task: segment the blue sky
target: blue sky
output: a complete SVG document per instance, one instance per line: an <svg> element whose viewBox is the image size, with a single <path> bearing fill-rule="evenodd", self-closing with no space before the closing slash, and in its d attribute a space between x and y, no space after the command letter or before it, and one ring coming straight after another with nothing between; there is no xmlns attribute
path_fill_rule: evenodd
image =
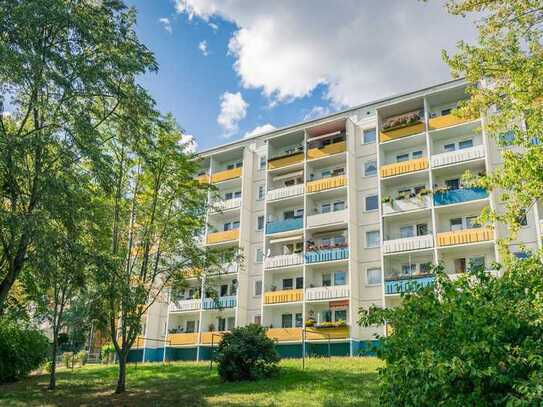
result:
<svg viewBox="0 0 543 407"><path fill-rule="evenodd" d="M127 0L127 4L136 7L138 14L137 32L141 40L154 52L159 65L159 72L141 78L141 82L153 95L161 112L172 112L186 133L194 136L200 150L238 139L259 126L280 127L345 107L449 79L448 69L439 59L440 48L453 48L456 40L475 37L468 21L446 16L441 4L420 5L417 1L400 0L368 1L371 6L366 11L357 0L332 2L317 0L290 2L286 0L264 1L222 0Z"/></svg>

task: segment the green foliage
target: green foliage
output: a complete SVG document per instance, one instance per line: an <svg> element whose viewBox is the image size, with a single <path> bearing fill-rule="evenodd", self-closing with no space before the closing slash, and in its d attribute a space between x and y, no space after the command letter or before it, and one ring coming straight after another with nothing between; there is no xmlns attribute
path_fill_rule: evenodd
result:
<svg viewBox="0 0 543 407"><path fill-rule="evenodd" d="M49 349L49 343L47 338L40 332L36 330L23 327L14 322L4 319L0 319L0 383L12 382L25 377L32 371L40 367L45 361L47 357Z"/></svg>
<svg viewBox="0 0 543 407"><path fill-rule="evenodd" d="M540 258L534 257L521 261L514 261L501 278L495 278L481 270L471 272L455 281L450 281L440 267L436 270L437 287L435 291L429 288L412 295L405 295L399 308L361 310L360 323L365 326L387 322L393 329L393 334L380 339L379 355L387 364L380 372L381 404L387 406L445 405L450 406L541 405L543 400L543 265Z"/></svg>
<svg viewBox="0 0 543 407"><path fill-rule="evenodd" d="M265 329L258 325L252 324L247 326L233 329L232 332L225 334L222 341L218 346L217 357L219 364L218 370L219 374L224 381L232 381L255 380L270 377L278 373L278 368L277 364L280 359L275 347L274 342L266 336Z"/></svg>
<svg viewBox="0 0 543 407"><path fill-rule="evenodd" d="M65 368L73 368L75 364L75 357L73 352L64 352L62 355L62 364L63 364Z"/></svg>
<svg viewBox="0 0 543 407"><path fill-rule="evenodd" d="M104 345L103 345L100 352L100 358L102 363L107 364L113 361L113 357L115 353L115 349L113 345L114 344L109 343Z"/></svg>
<svg viewBox="0 0 543 407"><path fill-rule="evenodd" d="M75 355L75 357L80 366L84 366L87 362L88 358L88 352L84 350L80 351Z"/></svg>

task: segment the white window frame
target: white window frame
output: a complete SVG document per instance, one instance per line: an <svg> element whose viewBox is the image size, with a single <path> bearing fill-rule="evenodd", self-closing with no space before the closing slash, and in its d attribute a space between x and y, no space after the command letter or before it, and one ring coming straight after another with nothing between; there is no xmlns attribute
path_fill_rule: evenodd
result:
<svg viewBox="0 0 543 407"><path fill-rule="evenodd" d="M381 239L380 232L379 230L368 230L370 231L366 231L365 238L365 248L369 249L378 248L379 248L381 244L380 239ZM378 237L377 245L373 246L369 246L368 238L368 234L370 234L371 233L377 233Z"/></svg>
<svg viewBox="0 0 543 407"><path fill-rule="evenodd" d="M383 285L382 284L383 275L382 277L382 271L381 267L367 267L366 270L366 286L371 287ZM379 280L381 280L377 283L370 283L369 274L370 271L375 271L373 270L378 270L379 272Z"/></svg>
<svg viewBox="0 0 543 407"><path fill-rule="evenodd" d="M257 215L256 226L256 231L263 231L265 227L265 220L264 215ZM259 226L259 222L261 218L262 220L262 225L261 229Z"/></svg>
<svg viewBox="0 0 543 407"><path fill-rule="evenodd" d="M368 145L377 143L378 137L377 129L374 125L374 127L370 127L364 128L362 130L362 135L361 140L363 145ZM365 137L366 132L373 130L375 133L375 139L374 141L366 142Z"/></svg>
<svg viewBox="0 0 543 407"><path fill-rule="evenodd" d="M369 195L366 195L364 198L364 212L375 212L379 210L379 199L378 194L373 194ZM376 197L377 199L377 204L375 209L368 209L367 206L367 199L372 197Z"/></svg>
<svg viewBox="0 0 543 407"><path fill-rule="evenodd" d="M364 162L363 175L365 177L370 177L377 176L378 174L377 160L369 160ZM367 172L367 168L368 164L372 164L370 163L374 163L375 167L375 173L373 174L368 174Z"/></svg>
<svg viewBox="0 0 543 407"><path fill-rule="evenodd" d="M264 259L264 253L263 248L259 247L255 248L255 264L262 264ZM259 258L260 256L260 260ZM262 254L259 254L260 253Z"/></svg>
<svg viewBox="0 0 543 407"><path fill-rule="evenodd" d="M258 185L257 192L257 201L261 201L265 199L265 194L266 196L265 190L265 186L263 185Z"/></svg>
<svg viewBox="0 0 543 407"><path fill-rule="evenodd" d="M253 290L253 296L256 297L260 297L262 296L263 288L262 284L262 280L256 280L254 281ZM259 282L260 284L260 293L257 292L257 288Z"/></svg>

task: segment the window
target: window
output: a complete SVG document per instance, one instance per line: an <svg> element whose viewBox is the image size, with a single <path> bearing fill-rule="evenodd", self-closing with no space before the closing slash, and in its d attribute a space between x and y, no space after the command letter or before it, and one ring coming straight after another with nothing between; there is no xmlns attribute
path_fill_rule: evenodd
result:
<svg viewBox="0 0 543 407"><path fill-rule="evenodd" d="M327 287L332 285L331 274L326 273L328 274L322 274L322 286Z"/></svg>
<svg viewBox="0 0 543 407"><path fill-rule="evenodd" d="M262 231L264 228L264 216L258 216L257 219L257 231Z"/></svg>
<svg viewBox="0 0 543 407"><path fill-rule="evenodd" d="M347 311L345 310L335 310L334 315L335 313L334 319L335 317L335 322L337 322L341 320L344 321L346 321L347 317Z"/></svg>
<svg viewBox="0 0 543 407"><path fill-rule="evenodd" d="M365 210L368 211L377 210L378 208L378 196L376 195L370 195L372 196L367 196L365 199Z"/></svg>
<svg viewBox="0 0 543 407"><path fill-rule="evenodd" d="M220 297L227 296L228 294L228 285L226 284L220 286Z"/></svg>
<svg viewBox="0 0 543 407"><path fill-rule="evenodd" d="M447 109L443 109L441 110L441 114L442 116L449 115L451 113L452 109L453 108L445 108Z"/></svg>
<svg viewBox="0 0 543 407"><path fill-rule="evenodd" d="M458 179L450 179L445 181L445 184L448 190L456 190L460 188L460 180Z"/></svg>
<svg viewBox="0 0 543 407"><path fill-rule="evenodd" d="M321 312L322 322L332 322L332 311L330 310L326 310Z"/></svg>
<svg viewBox="0 0 543 407"><path fill-rule="evenodd" d="M225 331L226 329L226 320L225 318L219 317L218 320L218 330L221 331Z"/></svg>
<svg viewBox="0 0 543 407"><path fill-rule="evenodd" d="M428 234L428 225L426 224L417 224L416 227L417 236L424 236Z"/></svg>
<svg viewBox="0 0 543 407"><path fill-rule="evenodd" d="M227 170L231 170L235 168L235 165L233 164L228 164L226 168Z"/></svg>
<svg viewBox="0 0 543 407"><path fill-rule="evenodd" d="M344 271L337 271L335 272L334 273L334 285L345 285L346 283L346 272Z"/></svg>
<svg viewBox="0 0 543 407"><path fill-rule="evenodd" d="M518 217L518 221L521 226L527 226L528 224L526 212L525 210L522 210L522 214Z"/></svg>
<svg viewBox="0 0 543 407"><path fill-rule="evenodd" d="M461 230L463 229L462 218L452 218L454 219L450 219L450 231L456 231Z"/></svg>
<svg viewBox="0 0 543 407"><path fill-rule="evenodd" d="M262 170L266 168L267 160L265 155L261 155L259 158L259 169Z"/></svg>
<svg viewBox="0 0 543 407"><path fill-rule="evenodd" d="M263 261L263 257L264 257L263 253L263 249L262 248L258 248L256 249L255 258L255 262L258 263L262 263Z"/></svg>
<svg viewBox="0 0 543 407"><path fill-rule="evenodd" d="M232 223L230 222L223 224L223 231L228 231L232 229Z"/></svg>
<svg viewBox="0 0 543 407"><path fill-rule="evenodd" d="M370 285L376 285L381 284L381 269L379 268L370 268L366 270L367 284Z"/></svg>
<svg viewBox="0 0 543 407"><path fill-rule="evenodd" d="M234 198L241 198L241 191L237 191L235 192L234 193Z"/></svg>
<svg viewBox="0 0 543 407"><path fill-rule="evenodd" d="M425 263L421 263L420 266L420 270L421 274L428 274L431 272L432 264L431 262L427 262Z"/></svg>
<svg viewBox="0 0 543 407"><path fill-rule="evenodd" d="M324 203L322 204L321 205L321 213L327 213L331 212L331 204L329 203Z"/></svg>
<svg viewBox="0 0 543 407"><path fill-rule="evenodd" d="M194 333L195 331L196 325L195 321L187 321L186 324L186 332L189 333Z"/></svg>
<svg viewBox="0 0 543 407"><path fill-rule="evenodd" d="M262 280L256 280L254 286L254 296L256 296L257 297L262 295Z"/></svg>
<svg viewBox="0 0 543 407"><path fill-rule="evenodd" d="M412 154L412 159L418 159L422 158L423 154L423 152L419 150L420 151L414 151Z"/></svg>
<svg viewBox="0 0 543 407"><path fill-rule="evenodd" d="M282 314L282 328L292 328L292 314Z"/></svg>
<svg viewBox="0 0 543 407"><path fill-rule="evenodd" d="M227 320L227 329L228 331L232 330L235 326L235 317L228 317Z"/></svg>
<svg viewBox="0 0 543 407"><path fill-rule="evenodd" d="M364 144L375 143L376 141L376 129L374 128L372 129L367 129L363 130L363 142Z"/></svg>
<svg viewBox="0 0 543 407"><path fill-rule="evenodd" d="M295 327L299 328L303 327L303 320L302 313L296 313L295 316Z"/></svg>
<svg viewBox="0 0 543 407"><path fill-rule="evenodd" d="M255 315L254 318L254 324L259 325L261 325L261 315Z"/></svg>
<svg viewBox="0 0 543 407"><path fill-rule="evenodd" d="M265 195L265 187L263 185L259 185L258 188L258 195L257 200L259 200L260 201L264 199Z"/></svg>
<svg viewBox="0 0 543 407"><path fill-rule="evenodd" d="M450 143L452 144L445 144L443 148L445 152L450 152L455 151L456 148L454 143Z"/></svg>
<svg viewBox="0 0 543 407"><path fill-rule="evenodd" d="M287 278L289 279L283 279L282 282L282 288L285 290L289 290L293 289L293 279L291 278Z"/></svg>
<svg viewBox="0 0 543 407"><path fill-rule="evenodd" d="M401 268L402 270L402 275L408 275L415 274L416 272L416 264L402 264Z"/></svg>
<svg viewBox="0 0 543 407"><path fill-rule="evenodd" d="M485 266L485 257L483 256L473 256L475 257L470 257L469 262L469 266L470 270L484 270Z"/></svg>
<svg viewBox="0 0 543 407"><path fill-rule="evenodd" d="M454 271L456 274L465 273L466 271L466 259L462 257L458 259L454 259Z"/></svg>
<svg viewBox="0 0 543 407"><path fill-rule="evenodd" d="M224 199L227 200L229 200L233 198L233 192L228 192L226 193L225 194Z"/></svg>
<svg viewBox="0 0 543 407"><path fill-rule="evenodd" d="M400 227L400 238L409 238L414 236L413 228L414 227L410 225L408 226L404 226Z"/></svg>
<svg viewBox="0 0 543 407"><path fill-rule="evenodd" d="M409 159L409 154L407 153L403 154L401 154L396 156L396 162L401 162L408 161Z"/></svg>
<svg viewBox="0 0 543 407"><path fill-rule="evenodd" d="M242 166L242 162L240 161L236 163L235 166L237 168L241 168Z"/></svg>
<svg viewBox="0 0 543 407"><path fill-rule="evenodd" d="M481 227L481 226L477 221L478 216L468 216L470 217L466 217L466 228L468 229L472 229Z"/></svg>
<svg viewBox="0 0 543 407"><path fill-rule="evenodd" d="M345 209L345 202L343 201L335 201L333 205L333 210L335 211L339 211Z"/></svg>
<svg viewBox="0 0 543 407"><path fill-rule="evenodd" d="M473 147L473 140L471 139L467 139L469 140L460 141L459 144L459 149L464 149Z"/></svg>
<svg viewBox="0 0 543 407"><path fill-rule="evenodd" d="M303 277L297 277L295 281L296 281L296 289L302 289L303 287Z"/></svg>
<svg viewBox="0 0 543 407"><path fill-rule="evenodd" d="M366 232L366 247L369 248L375 248L380 246L380 236L379 231L368 231L370 232Z"/></svg>
<svg viewBox="0 0 543 407"><path fill-rule="evenodd" d="M332 174L331 170L324 170L322 171L321 172L321 178L327 178L331 176Z"/></svg>
<svg viewBox="0 0 543 407"><path fill-rule="evenodd" d="M373 176L377 175L377 164L376 160L372 160L364 163L364 176Z"/></svg>
<svg viewBox="0 0 543 407"><path fill-rule="evenodd" d="M235 229L239 229L240 223L240 221L233 221L232 224L232 228Z"/></svg>

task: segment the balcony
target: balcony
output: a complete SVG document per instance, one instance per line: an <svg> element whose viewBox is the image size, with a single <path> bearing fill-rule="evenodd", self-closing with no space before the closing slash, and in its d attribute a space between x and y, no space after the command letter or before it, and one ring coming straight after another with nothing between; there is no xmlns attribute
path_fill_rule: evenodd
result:
<svg viewBox="0 0 543 407"><path fill-rule="evenodd" d="M266 292L264 296L264 304L273 304L294 302L303 301L303 289L296 289L294 290L286 290L278 291Z"/></svg>
<svg viewBox="0 0 543 407"><path fill-rule="evenodd" d="M237 168L222 171L212 174L211 178L211 182L214 183L218 183L224 181L241 177L242 169L241 167Z"/></svg>
<svg viewBox="0 0 543 407"><path fill-rule="evenodd" d="M325 328L311 327L306 327L306 340L317 340L340 339L344 339L349 337L349 326L342 326L340 327L329 327Z"/></svg>
<svg viewBox="0 0 543 407"><path fill-rule="evenodd" d="M221 232L209 233L207 236L207 244L214 244L232 241L238 240L239 238L239 229L232 229L234 230L230 230Z"/></svg>
<svg viewBox="0 0 543 407"><path fill-rule="evenodd" d="M303 263L304 258L302 254L289 254L287 255L281 255L269 257L265 259L265 268L274 268L287 267L299 265Z"/></svg>
<svg viewBox="0 0 543 407"><path fill-rule="evenodd" d="M268 222L266 226L266 233L269 234L280 233L300 229L303 227L303 218L292 218L279 221Z"/></svg>
<svg viewBox="0 0 543 407"><path fill-rule="evenodd" d="M145 345L145 338L140 336L138 336L134 342L132 346L132 348L143 348Z"/></svg>
<svg viewBox="0 0 543 407"><path fill-rule="evenodd" d="M383 214L387 215L395 213L407 212L416 210L420 209L429 208L431 203L431 197L427 196L419 196L400 199L393 199L388 202L383 202Z"/></svg>
<svg viewBox="0 0 543 407"><path fill-rule="evenodd" d="M411 276L407 278L401 278L386 280L385 283L385 294L390 295L414 292L421 289L429 286L433 286L435 282L435 277L430 275L425 275L423 276Z"/></svg>
<svg viewBox="0 0 543 407"><path fill-rule="evenodd" d="M200 335L200 344L207 344L205 345L217 344L221 342L223 337L227 332L228 331L216 331L214 332L201 332Z"/></svg>
<svg viewBox="0 0 543 407"><path fill-rule="evenodd" d="M285 167L303 162L304 158L304 152L297 152L297 153L269 159L268 162L268 170L273 170Z"/></svg>
<svg viewBox="0 0 543 407"><path fill-rule="evenodd" d="M481 145L473 147L439 154L431 156L432 167L437 167L449 165L461 162L484 158L485 156L485 149L484 145Z"/></svg>
<svg viewBox="0 0 543 407"><path fill-rule="evenodd" d="M451 114L441 116L432 118L429 119L429 130L435 130L455 126L469 121L468 119L460 118Z"/></svg>
<svg viewBox="0 0 543 407"><path fill-rule="evenodd" d="M337 286L329 286L308 288L306 289L305 296L306 300L327 300L332 299L349 297L350 290L348 285L339 285Z"/></svg>
<svg viewBox="0 0 543 407"><path fill-rule="evenodd" d="M309 228L322 226L327 225L345 223L347 222L347 215L348 211L346 209L337 211L324 213L313 215L307 217L307 227Z"/></svg>
<svg viewBox="0 0 543 407"><path fill-rule="evenodd" d="M239 263L236 261L230 261L232 262L225 263L215 266L214 266L208 270L208 274L213 274L211 275L220 274L234 274L238 272L239 270Z"/></svg>
<svg viewBox="0 0 543 407"><path fill-rule="evenodd" d="M425 158L416 159L402 162L400 162L381 166L380 171L383 178L423 170L428 168L428 160Z"/></svg>
<svg viewBox="0 0 543 407"><path fill-rule="evenodd" d="M224 200L220 200L212 204L212 210L215 212L224 211L233 209L237 208L241 206L241 198L234 198L232 199Z"/></svg>
<svg viewBox="0 0 543 407"><path fill-rule="evenodd" d="M325 157L341 153L346 151L346 141L341 142L333 143L320 148L312 148L307 151L307 156L308 160L316 159Z"/></svg>
<svg viewBox="0 0 543 407"><path fill-rule="evenodd" d="M203 304L203 309L209 310L210 309L236 308L236 296L234 295L230 296L219 297L218 299L208 298L204 299Z"/></svg>
<svg viewBox="0 0 543 407"><path fill-rule="evenodd" d="M304 194L304 184L298 184L292 186L284 187L271 190L267 192L267 200L269 201L276 200Z"/></svg>
<svg viewBox="0 0 543 407"><path fill-rule="evenodd" d="M308 182L306 185L306 192L309 193L317 192L321 191L345 186L347 182L347 179L345 175L339 175L341 176L330 177Z"/></svg>
<svg viewBox="0 0 543 407"><path fill-rule="evenodd" d="M201 306L201 299L188 299L190 300L186 300L172 301L169 305L169 310L170 312L174 312L191 311L199 310Z"/></svg>
<svg viewBox="0 0 543 407"><path fill-rule="evenodd" d="M384 120L380 134L380 143L385 142L404 137L421 133L426 129L423 121L424 117L424 112L421 110L416 110L414 111L391 117Z"/></svg>
<svg viewBox="0 0 543 407"><path fill-rule="evenodd" d="M387 254L388 253L411 251L415 250L428 249L433 247L433 235L429 234L427 235L419 236L389 240L383 241L383 253Z"/></svg>
<svg viewBox="0 0 543 407"><path fill-rule="evenodd" d="M444 191L439 191L434 193L434 205L438 206L461 203L475 200L484 199L488 197L488 192L483 188L461 188L459 189L450 190Z"/></svg>
<svg viewBox="0 0 543 407"><path fill-rule="evenodd" d="M208 184L209 182L209 174L205 174L197 177L196 180L201 184Z"/></svg>
<svg viewBox="0 0 543 407"><path fill-rule="evenodd" d="M305 259L306 263L314 263L332 261L348 259L349 257L349 248L334 248L330 249L325 249L321 250L309 251L305 253Z"/></svg>
<svg viewBox="0 0 543 407"><path fill-rule="evenodd" d="M437 234L437 243L439 247L447 246L465 244L481 242L486 241L492 241L494 238L493 230L489 228L476 228L474 229L467 229L455 231L440 233Z"/></svg>
<svg viewBox="0 0 543 407"><path fill-rule="evenodd" d="M266 331L267 336L271 339L275 341L282 342L300 342L302 339L302 328L271 328Z"/></svg>
<svg viewBox="0 0 543 407"><path fill-rule="evenodd" d="M198 338L198 333L182 333L168 334L166 338L168 347L169 346L196 345L197 344Z"/></svg>

